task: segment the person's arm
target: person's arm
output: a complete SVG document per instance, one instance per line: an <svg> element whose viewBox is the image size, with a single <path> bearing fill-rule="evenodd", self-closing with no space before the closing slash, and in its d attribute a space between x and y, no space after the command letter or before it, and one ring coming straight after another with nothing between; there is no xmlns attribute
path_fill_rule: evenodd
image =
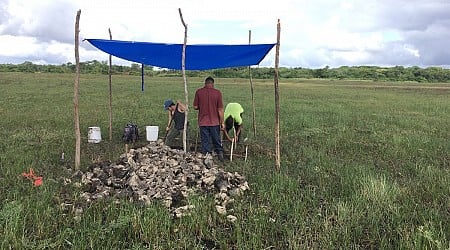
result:
<svg viewBox="0 0 450 250"><path fill-rule="evenodd" d="M186 110L186 106L179 100L177 100L178 108L178 109L180 112L184 112Z"/></svg>
<svg viewBox="0 0 450 250"><path fill-rule="evenodd" d="M222 130L225 130L224 112L224 109L222 108L218 108L218 112L220 125Z"/></svg>
<svg viewBox="0 0 450 250"><path fill-rule="evenodd" d="M223 132L225 136L227 139L228 140L231 142L233 138L230 137L226 130L227 129L223 129Z"/></svg>
<svg viewBox="0 0 450 250"><path fill-rule="evenodd" d="M224 108L223 104L222 95L220 91L219 90L219 95L217 107L218 107L218 111L219 119L220 124L219 124L222 130L225 130L224 112Z"/></svg>
<svg viewBox="0 0 450 250"><path fill-rule="evenodd" d="M194 110L198 110L199 109L198 96L198 91L196 91L193 104L193 108Z"/></svg>
<svg viewBox="0 0 450 250"><path fill-rule="evenodd" d="M168 112L168 124L166 128L166 131L170 130L170 128L172 124L172 113L169 109Z"/></svg>
<svg viewBox="0 0 450 250"><path fill-rule="evenodd" d="M242 123L240 126L239 124L238 130L236 132L236 137L235 135L236 141L239 139L239 136L241 132L243 125Z"/></svg>
<svg viewBox="0 0 450 250"><path fill-rule="evenodd" d="M236 140L240 139L239 138L239 136L243 127L242 114L243 116L243 110L241 107L241 112L239 116L241 120L241 122L240 120L241 124L239 124L238 130L236 132Z"/></svg>

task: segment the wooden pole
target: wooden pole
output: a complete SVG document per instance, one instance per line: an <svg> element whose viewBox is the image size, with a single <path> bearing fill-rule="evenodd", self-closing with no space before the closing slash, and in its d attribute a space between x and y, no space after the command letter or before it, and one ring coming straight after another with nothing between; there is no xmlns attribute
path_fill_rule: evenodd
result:
<svg viewBox="0 0 450 250"><path fill-rule="evenodd" d="M112 141L112 56L110 53L109 58L109 67L108 71L109 79L109 140ZM110 27L108 30L109 32L110 40L112 40L112 35Z"/></svg>
<svg viewBox="0 0 450 250"><path fill-rule="evenodd" d="M141 91L144 92L144 65L142 62L141 67Z"/></svg>
<svg viewBox="0 0 450 250"><path fill-rule="evenodd" d="M235 137L232 138L232 139L230 151L230 161L231 163L233 159L233 155L234 145Z"/></svg>
<svg viewBox="0 0 450 250"><path fill-rule="evenodd" d="M249 71L249 75L251 91L252 109L252 116L253 132L255 139L256 137L256 120L255 122L256 116L255 106L254 97L254 89L253 85L252 76L251 66L248 67ZM251 43L251 30L249 30L249 46Z"/></svg>
<svg viewBox="0 0 450 250"><path fill-rule="evenodd" d="M247 161L248 149L248 145L246 145L245 148L245 156L244 161L246 162Z"/></svg>
<svg viewBox="0 0 450 250"><path fill-rule="evenodd" d="M183 18L181 8L179 8L179 13L182 24L183 25L185 29L184 36L184 40L182 52L182 72L184 84L185 96L185 104L186 108L185 113L185 117L183 133L183 147L185 154L187 151L187 144L186 140L187 136L187 126L189 106L188 93L187 81L185 69L185 58L186 52L187 36L187 32L188 28Z"/></svg>
<svg viewBox="0 0 450 250"><path fill-rule="evenodd" d="M234 118L233 121L233 137L231 142L230 157L230 162L232 162L233 156L233 152L237 144L237 138L236 131L234 125Z"/></svg>
<svg viewBox="0 0 450 250"><path fill-rule="evenodd" d="M276 46L275 65L274 85L275 89L275 131L276 163L276 169L279 170L281 165L280 160L280 121L280 113L279 92L279 80L278 82L279 76L279 61L280 39L280 21L278 18L277 27L277 42Z"/></svg>
<svg viewBox="0 0 450 250"><path fill-rule="evenodd" d="M75 145L75 170L79 170L80 164L80 157L81 137L80 132L79 113L79 86L80 70L79 53L79 22L81 13L81 9L77 11L75 26L75 56L76 64L75 71L74 96L74 122L76 142Z"/></svg>

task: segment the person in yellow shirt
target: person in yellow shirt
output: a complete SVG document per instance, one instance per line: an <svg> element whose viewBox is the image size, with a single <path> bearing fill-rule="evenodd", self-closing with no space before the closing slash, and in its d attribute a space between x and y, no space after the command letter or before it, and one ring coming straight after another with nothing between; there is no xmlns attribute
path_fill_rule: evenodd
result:
<svg viewBox="0 0 450 250"><path fill-rule="evenodd" d="M235 131L234 138L236 138L235 142L239 141L240 140L240 136L243 128L243 124L242 115L244 111L243 107L238 103L228 103L226 106L224 113L224 117L225 125L224 134L226 138L230 141L232 141L232 139L229 135L230 130L234 127Z"/></svg>

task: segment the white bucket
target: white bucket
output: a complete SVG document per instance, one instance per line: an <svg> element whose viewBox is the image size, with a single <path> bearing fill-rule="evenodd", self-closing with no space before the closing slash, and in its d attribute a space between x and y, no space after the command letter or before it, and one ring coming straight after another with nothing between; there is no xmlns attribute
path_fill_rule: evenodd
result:
<svg viewBox="0 0 450 250"><path fill-rule="evenodd" d="M100 127L89 127L88 134L88 143L100 143L101 141L101 134Z"/></svg>
<svg viewBox="0 0 450 250"><path fill-rule="evenodd" d="M158 137L159 126L146 126L146 137L147 141L157 141Z"/></svg>

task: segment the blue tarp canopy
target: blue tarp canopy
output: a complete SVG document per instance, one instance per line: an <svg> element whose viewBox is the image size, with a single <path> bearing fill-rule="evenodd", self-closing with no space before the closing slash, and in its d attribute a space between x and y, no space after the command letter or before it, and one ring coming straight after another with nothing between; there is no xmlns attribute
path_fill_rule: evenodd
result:
<svg viewBox="0 0 450 250"><path fill-rule="evenodd" d="M186 45L185 66L185 70L204 70L222 68L258 65L272 48L275 44L228 45L227 45L207 44L209 45ZM117 57L123 59L146 65L170 69L181 70L181 64L183 44L172 44L111 40L95 39L86 39L95 47L109 54Z"/></svg>

